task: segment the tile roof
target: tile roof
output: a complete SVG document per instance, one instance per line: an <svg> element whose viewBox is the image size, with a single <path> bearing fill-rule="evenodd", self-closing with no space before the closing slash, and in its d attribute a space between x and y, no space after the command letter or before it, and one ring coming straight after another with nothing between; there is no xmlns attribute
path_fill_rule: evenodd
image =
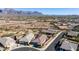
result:
<svg viewBox="0 0 79 59"><path fill-rule="evenodd" d="M78 44L73 43L68 41L69 40L64 40L64 41L60 47L61 48L67 50L69 50L76 51L77 49Z"/></svg>

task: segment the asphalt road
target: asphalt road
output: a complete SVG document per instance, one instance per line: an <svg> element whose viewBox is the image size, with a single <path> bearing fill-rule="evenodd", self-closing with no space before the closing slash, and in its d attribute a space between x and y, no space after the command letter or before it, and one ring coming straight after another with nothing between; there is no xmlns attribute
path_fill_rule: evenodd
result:
<svg viewBox="0 0 79 59"><path fill-rule="evenodd" d="M47 51L55 51L55 47L58 42L59 41L60 41L64 33L63 31L54 41L50 44L46 50Z"/></svg>
<svg viewBox="0 0 79 59"><path fill-rule="evenodd" d="M18 48L11 51L39 51L37 49L26 47L20 47L22 48Z"/></svg>

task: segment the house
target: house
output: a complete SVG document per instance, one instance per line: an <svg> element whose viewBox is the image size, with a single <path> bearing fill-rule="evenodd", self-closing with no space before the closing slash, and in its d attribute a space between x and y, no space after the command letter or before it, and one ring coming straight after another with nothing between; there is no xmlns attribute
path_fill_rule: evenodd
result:
<svg viewBox="0 0 79 59"><path fill-rule="evenodd" d="M77 37L79 33L79 32L71 31L69 31L67 35L70 36L72 36Z"/></svg>
<svg viewBox="0 0 79 59"><path fill-rule="evenodd" d="M34 38L34 33L31 32L29 33L25 36L23 38L19 39L19 43L23 43L28 44L32 41L31 40L35 39Z"/></svg>
<svg viewBox="0 0 79 59"><path fill-rule="evenodd" d="M41 45L43 45L47 39L47 35L43 34L39 37L40 42L38 43Z"/></svg>
<svg viewBox="0 0 79 59"><path fill-rule="evenodd" d="M76 51L78 46L78 44L68 40L64 40L61 46L60 47L61 50L70 51Z"/></svg>
<svg viewBox="0 0 79 59"><path fill-rule="evenodd" d="M56 31L52 29L47 29L49 30L43 30L40 32L48 34L52 34L56 33Z"/></svg>
<svg viewBox="0 0 79 59"><path fill-rule="evenodd" d="M40 46L44 46L42 45L46 42L47 38L47 35L43 34L30 42L33 44L34 44L35 47Z"/></svg>
<svg viewBox="0 0 79 59"><path fill-rule="evenodd" d="M4 38L0 38L0 44L5 48L12 48L17 46L16 43L17 42L13 39L9 37L2 37Z"/></svg>

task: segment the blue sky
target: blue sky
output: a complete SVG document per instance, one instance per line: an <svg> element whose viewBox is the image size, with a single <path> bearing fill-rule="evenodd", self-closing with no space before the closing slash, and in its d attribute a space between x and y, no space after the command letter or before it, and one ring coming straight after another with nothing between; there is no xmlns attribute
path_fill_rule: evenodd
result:
<svg viewBox="0 0 79 59"><path fill-rule="evenodd" d="M17 10L30 11L36 11L44 13L42 14L55 15L79 15L79 8L14 8Z"/></svg>

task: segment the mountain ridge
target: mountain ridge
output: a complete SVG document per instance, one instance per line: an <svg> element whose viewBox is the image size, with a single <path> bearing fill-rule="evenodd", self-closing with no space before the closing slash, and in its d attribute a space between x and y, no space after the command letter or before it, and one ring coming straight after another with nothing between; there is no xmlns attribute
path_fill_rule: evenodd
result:
<svg viewBox="0 0 79 59"><path fill-rule="evenodd" d="M4 15L8 14L11 15L9 14L14 15L18 15L31 16L38 16L45 15L40 12L36 11L18 11L14 9L10 8L6 8L4 9L0 9L0 15Z"/></svg>

